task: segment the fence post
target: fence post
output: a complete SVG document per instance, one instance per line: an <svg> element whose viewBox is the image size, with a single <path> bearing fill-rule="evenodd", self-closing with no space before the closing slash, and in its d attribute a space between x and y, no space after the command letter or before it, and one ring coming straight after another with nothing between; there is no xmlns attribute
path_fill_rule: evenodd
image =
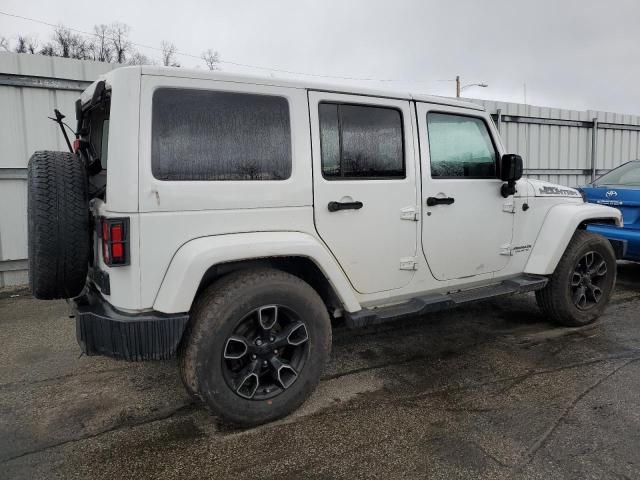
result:
<svg viewBox="0 0 640 480"><path fill-rule="evenodd" d="M598 121L597 117L593 118L592 133L592 140L591 163L591 182L595 181L596 177L597 163L597 141Z"/></svg>

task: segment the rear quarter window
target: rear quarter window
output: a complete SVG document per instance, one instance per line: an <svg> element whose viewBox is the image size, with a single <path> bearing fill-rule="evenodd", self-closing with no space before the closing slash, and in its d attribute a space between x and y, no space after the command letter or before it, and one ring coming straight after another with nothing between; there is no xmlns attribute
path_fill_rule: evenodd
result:
<svg viewBox="0 0 640 480"><path fill-rule="evenodd" d="M292 165L289 103L284 97L241 93L173 88L162 88L154 91L152 109L152 174L160 180L213 180L217 181L234 180L283 180L290 177Z"/></svg>

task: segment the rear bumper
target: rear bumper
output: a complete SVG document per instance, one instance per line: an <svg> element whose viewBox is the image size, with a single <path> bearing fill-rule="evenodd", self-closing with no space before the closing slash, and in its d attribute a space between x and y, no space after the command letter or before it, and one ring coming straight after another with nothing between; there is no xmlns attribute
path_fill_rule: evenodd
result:
<svg viewBox="0 0 640 480"><path fill-rule="evenodd" d="M619 245L617 256L621 259L640 261L640 230L636 230L617 227L613 225L607 225L594 224L586 226L588 231L602 235L611 241L615 245Z"/></svg>
<svg viewBox="0 0 640 480"><path fill-rule="evenodd" d="M187 313L169 315L153 311L134 314L120 312L103 299L101 295L94 290L90 290L72 301L72 306L75 311L77 340L82 351L88 355L99 355L131 361L170 359L176 352L189 318Z"/></svg>

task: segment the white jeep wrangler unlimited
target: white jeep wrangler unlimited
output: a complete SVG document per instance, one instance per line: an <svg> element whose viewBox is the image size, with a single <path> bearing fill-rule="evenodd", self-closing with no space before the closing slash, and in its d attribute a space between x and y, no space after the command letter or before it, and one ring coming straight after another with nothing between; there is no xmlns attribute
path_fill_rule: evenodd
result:
<svg viewBox="0 0 640 480"><path fill-rule="evenodd" d="M281 418L301 405L318 383L331 348L331 320L339 318L350 327L376 324L494 296L534 291L544 315L561 325L578 326L592 322L604 311L616 279L616 246L584 229L588 223L622 224L620 211L584 202L577 190L523 178L521 157L505 153L491 116L478 106L445 98L220 73L155 67L128 67L112 71L90 86L76 103L77 129L72 152L35 152L29 163L29 255L32 293L40 299L73 298L79 344L84 353L133 360L165 359L179 354L184 386L227 422L248 426Z"/></svg>

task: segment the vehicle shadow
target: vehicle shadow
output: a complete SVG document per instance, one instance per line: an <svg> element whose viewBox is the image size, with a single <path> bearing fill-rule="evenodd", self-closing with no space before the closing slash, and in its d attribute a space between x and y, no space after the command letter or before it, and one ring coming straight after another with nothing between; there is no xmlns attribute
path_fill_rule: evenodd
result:
<svg viewBox="0 0 640 480"><path fill-rule="evenodd" d="M624 261L620 261L618 264L618 273L617 284L636 291L640 291L640 263Z"/></svg>

